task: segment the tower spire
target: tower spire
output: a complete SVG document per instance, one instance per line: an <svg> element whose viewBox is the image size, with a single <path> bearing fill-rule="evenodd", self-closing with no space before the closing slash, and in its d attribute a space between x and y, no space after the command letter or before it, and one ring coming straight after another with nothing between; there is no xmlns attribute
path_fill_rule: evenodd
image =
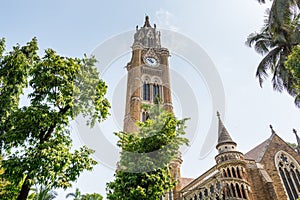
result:
<svg viewBox="0 0 300 200"><path fill-rule="evenodd" d="M217 112L218 122L219 120L218 136L218 143L216 147L217 149L220 145L228 143L236 145L236 144L232 139L226 128L223 123L221 119L220 114L221 113Z"/></svg>

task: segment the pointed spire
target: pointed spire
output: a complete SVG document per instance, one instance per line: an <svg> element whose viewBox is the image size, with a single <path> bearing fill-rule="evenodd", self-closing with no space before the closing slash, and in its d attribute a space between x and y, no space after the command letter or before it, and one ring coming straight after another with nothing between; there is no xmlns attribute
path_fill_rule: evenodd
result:
<svg viewBox="0 0 300 200"><path fill-rule="evenodd" d="M145 22L143 27L151 27L149 20L149 16L146 15L145 18Z"/></svg>
<svg viewBox="0 0 300 200"><path fill-rule="evenodd" d="M293 133L295 134L297 142L297 147L299 155L300 153L300 139L297 133L296 129L293 129Z"/></svg>
<svg viewBox="0 0 300 200"><path fill-rule="evenodd" d="M235 144L236 146L236 144L232 139L230 135L224 125L221 119L220 114L221 113L217 112L217 116L219 121L218 138L218 140L217 149L221 144L228 143Z"/></svg>

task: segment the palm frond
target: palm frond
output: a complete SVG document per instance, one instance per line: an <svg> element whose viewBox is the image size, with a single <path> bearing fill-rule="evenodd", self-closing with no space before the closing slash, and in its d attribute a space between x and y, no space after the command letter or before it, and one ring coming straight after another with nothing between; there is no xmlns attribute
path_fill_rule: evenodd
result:
<svg viewBox="0 0 300 200"><path fill-rule="evenodd" d="M291 5L291 1L289 0L274 0L270 10L269 20L269 24L271 28L279 28L288 21L290 20L291 15L291 11L290 9Z"/></svg>
<svg viewBox="0 0 300 200"><path fill-rule="evenodd" d="M298 94L295 98L294 102L297 107L300 108L300 94Z"/></svg>
<svg viewBox="0 0 300 200"><path fill-rule="evenodd" d="M265 3L265 0L256 0L260 3Z"/></svg>
<svg viewBox="0 0 300 200"><path fill-rule="evenodd" d="M274 90L280 92L282 92L284 88L283 81L280 76L275 75L275 72L272 79L272 85Z"/></svg>
<svg viewBox="0 0 300 200"><path fill-rule="evenodd" d="M278 47L273 49L262 59L262 60L259 64L257 68L256 75L256 76L259 80L260 85L262 88L262 84L264 80L268 77L268 72L266 72L270 69L272 69L272 67L277 61L278 56L281 50L282 49Z"/></svg>
<svg viewBox="0 0 300 200"><path fill-rule="evenodd" d="M249 35L247 39L246 44L247 45L250 47L254 45L254 50L260 54L264 55L265 53L269 52L269 49L272 45L270 41L270 35L269 35L264 32L260 33L253 33Z"/></svg>

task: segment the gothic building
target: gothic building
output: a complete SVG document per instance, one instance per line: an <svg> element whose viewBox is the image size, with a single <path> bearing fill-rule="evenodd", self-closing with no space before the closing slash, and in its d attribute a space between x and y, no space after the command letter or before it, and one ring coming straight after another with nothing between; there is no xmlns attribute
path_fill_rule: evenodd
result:
<svg viewBox="0 0 300 200"><path fill-rule="evenodd" d="M244 154L240 152L236 149L237 145L232 139L219 117L218 142L216 146L218 153L215 158L217 164L207 171L181 188L180 193L180 199L191 200L213 199L220 200L295 200L300 197L300 157L299 153L278 136L272 128L271 135L268 139ZM298 149L300 145L300 141L296 132L295 132L298 142Z"/></svg>
<svg viewBox="0 0 300 200"><path fill-rule="evenodd" d="M177 181L177 185L161 199L168 200L279 200L294 200L300 197L300 140L295 130L298 146L299 147L295 150L277 135L271 126L271 136L265 141L246 153L239 152L237 148L237 144L231 137L224 125L218 112L219 123L218 138L216 148L218 152L215 158L216 164L200 176L194 179L183 178L180 174L181 158L175 159L171 164L171 173L173 178ZM160 32L156 30L156 25L151 26L147 16L143 27L136 27L136 31L132 48L132 56L130 61L126 67L128 72L127 81L127 85L126 104L124 122L124 131L129 132L138 130L135 124L136 121L145 121L148 117L148 113L142 109L141 104L153 104L158 98L162 100L164 108L173 112L169 72L169 49L161 47Z"/></svg>

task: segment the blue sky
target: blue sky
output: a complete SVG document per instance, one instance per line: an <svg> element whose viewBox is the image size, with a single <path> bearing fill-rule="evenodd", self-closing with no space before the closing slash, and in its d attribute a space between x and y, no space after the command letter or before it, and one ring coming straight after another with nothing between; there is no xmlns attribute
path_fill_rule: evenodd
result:
<svg viewBox="0 0 300 200"><path fill-rule="evenodd" d="M52 48L62 55L80 57L85 53L89 54L98 46L110 38L127 31L134 30L136 25L143 26L145 14L149 15L151 23L156 23L158 29L170 29L178 32L191 39L202 47L214 63L223 83L226 99L226 109L224 122L233 138L237 142L239 151L246 152L270 136L269 124L272 124L279 136L288 141L295 142L292 128L300 129L300 112L293 104L293 99L286 94L281 94L274 92L267 81L261 90L255 77L256 67L262 57L244 44L246 39L249 34L260 29L265 17L265 5L260 5L254 0L229 0L225 1L213 0L208 1L200 0L190 0L186 1L174 0L168 0L138 1L134 0L120 1L102 1L90 0L84 1L72 0L32 1L34 0L22 1L1 1L0 23L0 37L6 37L8 50L17 43L24 44L34 36L38 38L41 55L44 48ZM199 159L199 151L204 135L200 133L194 137L190 147L183 157L182 176L195 177L211 167L214 163L215 149L205 159ZM105 183L112 179L114 170L99 163L93 172L84 173L71 190L65 191L59 191L60 195L58 199L64 199L65 193L75 191L75 187L79 187L83 192L97 192L105 195ZM199 132L206 130L209 125L209 120L214 113L209 113L209 95L205 88L205 84L200 79L199 83L204 89L196 94L201 104L199 112L201 112L200 122L203 127ZM127 75L124 67L129 60L128 55L116 60L111 66L117 68L120 77ZM189 64L174 55L170 58L171 66L176 69ZM113 127L110 131L118 131L119 125L112 125L115 112L113 110L111 119L99 126L108 126ZM117 83L111 81L107 73L104 78L108 83L112 90ZM74 134L75 147L82 143L78 136ZM116 139L112 136L107 136L113 143ZM128 51L132 44L128 43ZM175 110L180 112L179 107Z"/></svg>

